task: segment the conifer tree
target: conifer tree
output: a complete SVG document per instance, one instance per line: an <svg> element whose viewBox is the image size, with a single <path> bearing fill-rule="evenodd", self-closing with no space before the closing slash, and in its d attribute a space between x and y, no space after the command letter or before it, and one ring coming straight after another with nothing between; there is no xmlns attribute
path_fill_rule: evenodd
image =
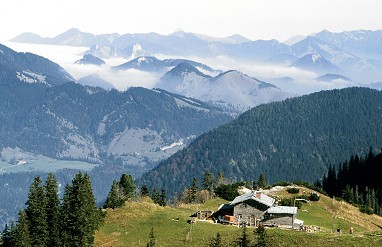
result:
<svg viewBox="0 0 382 247"><path fill-rule="evenodd" d="M222 239L220 233L218 232L215 236L210 239L209 244L208 246L211 247L220 247L224 246L222 244Z"/></svg>
<svg viewBox="0 0 382 247"><path fill-rule="evenodd" d="M152 226L149 236L149 241L146 245L146 247L154 247L156 244L156 239L155 239L153 227Z"/></svg>
<svg viewBox="0 0 382 247"><path fill-rule="evenodd" d="M16 226L14 222L15 221L12 221L10 229L10 239L9 237L10 246L16 246L17 240L17 235Z"/></svg>
<svg viewBox="0 0 382 247"><path fill-rule="evenodd" d="M266 179L264 174L262 172L259 176L258 182L257 184L259 188L265 189L266 185Z"/></svg>
<svg viewBox="0 0 382 247"><path fill-rule="evenodd" d="M0 246L5 247L11 247L11 230L8 225L9 224L5 224L5 227L2 233L2 245Z"/></svg>
<svg viewBox="0 0 382 247"><path fill-rule="evenodd" d="M29 228L25 212L21 211L20 210L18 217L18 222L14 231L13 230L14 233L12 239L12 246L28 247L32 247L30 240L29 233ZM59 245L54 245L57 246Z"/></svg>
<svg viewBox="0 0 382 247"><path fill-rule="evenodd" d="M101 220L101 216L96 206L95 199L92 190L90 179L86 173L84 177L80 171L72 181L72 186L67 185L65 188L62 210L63 220L63 231L62 235L63 241L63 246L92 246L94 241L94 233L97 228L99 223Z"/></svg>
<svg viewBox="0 0 382 247"><path fill-rule="evenodd" d="M140 190L140 196L142 197L149 196L149 190L146 185L143 185Z"/></svg>
<svg viewBox="0 0 382 247"><path fill-rule="evenodd" d="M212 198L213 195L214 189L214 179L212 175L209 170L207 170L204 175L203 181L202 183L203 189L207 190Z"/></svg>
<svg viewBox="0 0 382 247"><path fill-rule="evenodd" d="M263 225L262 224L256 229L255 233L256 231L257 237L257 245L256 243L255 247L265 247L267 246L266 235L266 231Z"/></svg>
<svg viewBox="0 0 382 247"><path fill-rule="evenodd" d="M47 206L46 194L43 186L40 177L37 177L32 184L29 191L28 199L26 203L27 207L25 211L28 221L30 237L31 242L32 246L41 247L48 246L49 233L48 229L47 216L46 210Z"/></svg>
<svg viewBox="0 0 382 247"><path fill-rule="evenodd" d="M248 236L246 230L246 225L244 224L242 228L242 232L241 236L236 239L234 243L236 245L234 246L241 247L249 247L250 245L250 239L249 241Z"/></svg>
<svg viewBox="0 0 382 247"><path fill-rule="evenodd" d="M47 201L46 204L46 213L48 228L48 246L61 246L60 239L60 201L58 197L58 183L56 177L51 173L49 173L46 182L45 186L46 196Z"/></svg>
<svg viewBox="0 0 382 247"><path fill-rule="evenodd" d="M225 178L222 171L219 171L218 175L216 179L216 187L218 187L224 184L225 184Z"/></svg>
<svg viewBox="0 0 382 247"><path fill-rule="evenodd" d="M103 207L104 208L110 208L114 209L123 205L123 201L120 197L120 195L119 191L120 187L117 181L115 180L114 179L112 186L112 187L108 195L105 203Z"/></svg>
<svg viewBox="0 0 382 247"><path fill-rule="evenodd" d="M160 198L159 193L156 187L154 187L151 197L151 198L155 204L156 203L159 204L160 202Z"/></svg>
<svg viewBox="0 0 382 247"><path fill-rule="evenodd" d="M197 180L194 176L192 183L192 185L190 189L190 197L191 203L195 203L196 201L196 194L198 190Z"/></svg>
<svg viewBox="0 0 382 247"><path fill-rule="evenodd" d="M166 206L166 190L163 188L162 187L160 198L160 203L158 203L162 206Z"/></svg>
<svg viewBox="0 0 382 247"><path fill-rule="evenodd" d="M123 192L123 199L126 200L133 198L136 196L136 187L134 182L134 178L130 175L127 174L123 174L121 177L119 184L122 189L121 191Z"/></svg>

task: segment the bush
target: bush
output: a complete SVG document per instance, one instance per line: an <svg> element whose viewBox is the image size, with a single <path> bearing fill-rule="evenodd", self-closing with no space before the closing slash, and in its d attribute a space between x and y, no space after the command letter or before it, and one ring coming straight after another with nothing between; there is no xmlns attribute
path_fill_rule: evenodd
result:
<svg viewBox="0 0 382 247"><path fill-rule="evenodd" d="M297 188L293 188L295 187L291 188L288 188L287 191L288 193L293 194L298 194L299 193L299 189Z"/></svg>
<svg viewBox="0 0 382 247"><path fill-rule="evenodd" d="M371 207L365 205L361 205L359 208L362 213L367 213L365 214L371 215L375 212L374 211Z"/></svg>
<svg viewBox="0 0 382 247"><path fill-rule="evenodd" d="M300 209L302 205L301 201L295 201L295 198L285 198L281 200L280 203L281 206L295 206L299 209Z"/></svg>
<svg viewBox="0 0 382 247"><path fill-rule="evenodd" d="M317 193L313 192L309 195L309 200L312 201L319 201L320 199L320 197Z"/></svg>

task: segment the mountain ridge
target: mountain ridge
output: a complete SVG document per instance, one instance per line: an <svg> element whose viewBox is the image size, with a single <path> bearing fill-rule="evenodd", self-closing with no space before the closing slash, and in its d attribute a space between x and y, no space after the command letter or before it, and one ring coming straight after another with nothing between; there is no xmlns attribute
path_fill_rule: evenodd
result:
<svg viewBox="0 0 382 247"><path fill-rule="evenodd" d="M232 181L251 181L257 178L260 173L265 173L269 182L302 180L312 182L321 178L330 163L338 163L357 153L367 153L370 146L377 150L382 144L382 135L378 134L381 126L382 92L365 88L348 88L346 89L325 91L258 106L246 112L236 119L229 123L200 136L185 149L178 152L139 179L139 183L166 189L169 194L181 193L180 189L189 186L192 176L202 181L204 172L208 170L215 176L220 172ZM167 180L167 174L173 174L176 180Z"/></svg>

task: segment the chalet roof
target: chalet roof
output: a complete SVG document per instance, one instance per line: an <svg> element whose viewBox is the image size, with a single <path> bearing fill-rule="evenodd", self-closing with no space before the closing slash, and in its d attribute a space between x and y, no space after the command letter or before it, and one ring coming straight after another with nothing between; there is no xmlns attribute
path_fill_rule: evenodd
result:
<svg viewBox="0 0 382 247"><path fill-rule="evenodd" d="M267 211L267 213L274 214L291 214L296 215L297 213L297 207L285 206L273 206L275 207L270 207Z"/></svg>
<svg viewBox="0 0 382 247"><path fill-rule="evenodd" d="M249 193L237 197L229 204L231 205L235 205L248 200L254 200L265 205L269 207L272 207L274 203L275 199L264 194L260 191L251 191L253 192Z"/></svg>
<svg viewBox="0 0 382 247"><path fill-rule="evenodd" d="M221 204L219 208L218 207L218 212L220 210L229 209L233 208L233 206L229 204Z"/></svg>

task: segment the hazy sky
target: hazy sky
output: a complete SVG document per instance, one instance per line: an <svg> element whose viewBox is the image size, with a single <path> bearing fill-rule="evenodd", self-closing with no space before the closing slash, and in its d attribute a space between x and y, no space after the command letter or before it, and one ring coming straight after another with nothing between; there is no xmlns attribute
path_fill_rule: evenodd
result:
<svg viewBox="0 0 382 247"><path fill-rule="evenodd" d="M179 28L185 31L211 35L212 36L223 37L238 33L251 39L269 39L274 38L283 41L295 35L301 34L305 35L325 29L337 32L346 30L365 29L375 30L382 29L382 1L378 0L239 0L193 0L189 1L175 0L67 0L63 1L41 0L5 0L2 4L0 18L1 25L0 32L0 40L8 40L23 32L33 32L46 37L52 37L61 33L72 27L76 27L83 31L97 34L117 32L121 34L130 33L156 32L162 34L169 34Z"/></svg>

